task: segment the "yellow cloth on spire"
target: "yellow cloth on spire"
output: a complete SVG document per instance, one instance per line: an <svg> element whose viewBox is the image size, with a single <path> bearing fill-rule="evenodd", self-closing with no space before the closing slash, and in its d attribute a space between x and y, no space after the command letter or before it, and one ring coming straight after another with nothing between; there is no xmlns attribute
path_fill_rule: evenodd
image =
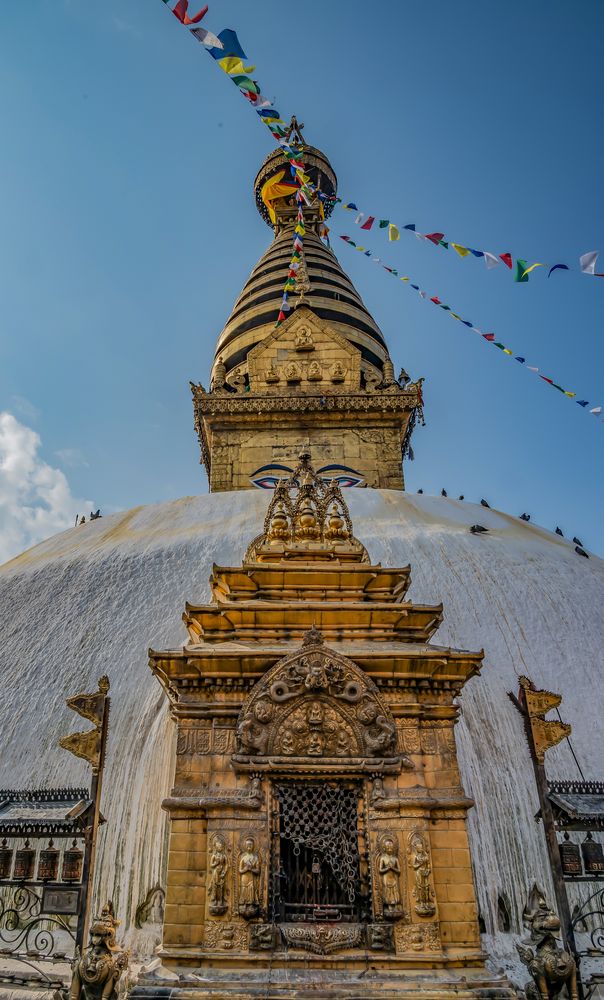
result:
<svg viewBox="0 0 604 1000"><path fill-rule="evenodd" d="M276 217L272 204L275 200L291 195L296 189L296 185L288 182L284 184L283 179L287 170L283 169L273 177L269 178L264 184L261 189L261 199L267 208L271 222L275 223Z"/></svg>
<svg viewBox="0 0 604 1000"><path fill-rule="evenodd" d="M466 248L464 246L453 243L451 243L452 248L453 247L460 257L464 257L469 254L470 251Z"/></svg>

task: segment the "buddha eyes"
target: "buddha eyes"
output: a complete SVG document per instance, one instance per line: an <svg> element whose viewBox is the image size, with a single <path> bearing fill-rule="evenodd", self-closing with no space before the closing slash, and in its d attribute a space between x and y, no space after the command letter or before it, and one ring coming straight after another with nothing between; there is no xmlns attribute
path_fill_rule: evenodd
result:
<svg viewBox="0 0 604 1000"><path fill-rule="evenodd" d="M348 467L340 465L329 465L317 470L317 475L325 482L336 481L341 488L361 486L365 484L365 477L360 473ZM255 487L265 489L274 489L279 481L292 475L294 469L280 464L268 464L257 469L250 477L249 481Z"/></svg>

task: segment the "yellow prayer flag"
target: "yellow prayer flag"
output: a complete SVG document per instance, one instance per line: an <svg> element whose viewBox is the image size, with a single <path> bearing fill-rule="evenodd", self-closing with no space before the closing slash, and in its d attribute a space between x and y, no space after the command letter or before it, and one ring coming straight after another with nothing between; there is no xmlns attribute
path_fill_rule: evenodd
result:
<svg viewBox="0 0 604 1000"><path fill-rule="evenodd" d="M523 271L521 280L532 271L536 268L541 266L545 266L545 264L536 262L529 267Z"/></svg>
<svg viewBox="0 0 604 1000"><path fill-rule="evenodd" d="M246 75L254 71L257 67L253 66L245 67L241 58L233 56L229 56L218 60L218 62L222 69L229 75Z"/></svg>
<svg viewBox="0 0 604 1000"><path fill-rule="evenodd" d="M400 279L402 281L407 282L410 280L409 277L405 276L401 276Z"/></svg>
<svg viewBox="0 0 604 1000"><path fill-rule="evenodd" d="M388 235L389 241L396 241L400 239L400 234L398 229L396 225L390 223L388 226Z"/></svg>
<svg viewBox="0 0 604 1000"><path fill-rule="evenodd" d="M355 249L360 252L364 252L365 250L365 248L357 245Z"/></svg>
<svg viewBox="0 0 604 1000"><path fill-rule="evenodd" d="M508 355L512 355L513 352L511 350L503 348L503 353L507 354Z"/></svg>
<svg viewBox="0 0 604 1000"><path fill-rule="evenodd" d="M576 393L575 392L565 391L564 393L568 398L572 398L576 397Z"/></svg>
<svg viewBox="0 0 604 1000"><path fill-rule="evenodd" d="M455 243L449 244L453 247L460 257L464 257L469 254L469 250L463 246Z"/></svg>
<svg viewBox="0 0 604 1000"><path fill-rule="evenodd" d="M461 317L453 312L451 312L451 316L457 320L461 321Z"/></svg>

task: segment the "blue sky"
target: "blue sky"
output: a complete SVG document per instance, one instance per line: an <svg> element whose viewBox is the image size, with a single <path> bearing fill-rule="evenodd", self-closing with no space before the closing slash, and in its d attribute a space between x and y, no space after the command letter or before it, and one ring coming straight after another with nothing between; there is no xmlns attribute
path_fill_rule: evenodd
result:
<svg viewBox="0 0 604 1000"><path fill-rule="evenodd" d="M0 283L0 408L40 436L32 461L67 477L70 500L65 502L65 524L84 497L111 511L205 491L192 417L188 379L206 381L216 338L246 277L272 236L254 208L251 183L272 139L225 76L159 0L31 0L27 5L3 4L0 36L1 178ZM581 253L604 246L601 40L604 6L596 0L576 4L544 0L522 5L378 0L373 3L311 0L289 8L275 1L214 0L203 24L215 31L233 26L256 69L255 75L283 113L304 120L306 139L327 152L339 177L339 194L374 212L479 248L576 266ZM350 215L339 209L332 221L333 246L388 340L395 364L425 379L427 426L414 434L415 462L407 464L407 487L479 500L579 536L589 548L604 552L601 500L604 425L343 244L338 233L358 234ZM373 232L363 243L570 390L604 405L603 279L538 270L527 284L515 284L504 266L488 272L483 263L404 237L395 245ZM36 503L29 483L0 494L0 505Z"/></svg>

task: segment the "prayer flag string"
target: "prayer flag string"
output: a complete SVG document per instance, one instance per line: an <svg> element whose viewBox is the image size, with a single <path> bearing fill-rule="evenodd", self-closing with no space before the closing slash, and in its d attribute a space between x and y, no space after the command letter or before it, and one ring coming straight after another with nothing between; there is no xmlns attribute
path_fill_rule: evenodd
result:
<svg viewBox="0 0 604 1000"><path fill-rule="evenodd" d="M517 354L497 339L494 332L484 332L452 310L451 306L443 303L437 295L430 295L416 284L406 275L400 275L398 270L387 265L370 250L363 246L359 245L348 236L340 234L340 238L359 253L379 264L390 274L417 291L421 299L429 302L446 312L454 319L500 350L505 355L509 356L535 374L542 380L585 409L589 408L589 413L600 419L602 412L602 405L593 405L586 399L576 399L577 393L566 389L552 379L543 374L538 367L526 364L526 357Z"/></svg>
<svg viewBox="0 0 604 1000"><path fill-rule="evenodd" d="M529 263L525 258L515 257L509 252L497 254L463 245L446 239L443 232L425 233L418 231L416 223L410 223L402 226L385 218L379 219L373 215L367 215L359 210L355 202L346 202L342 199L336 197L335 202L340 204L342 208L355 213L354 223L365 231L371 230L377 221L377 228L387 230L389 241L400 240L400 231L409 231L419 240L429 242L446 250L453 249L460 258L468 257L484 260L487 269L492 269L503 263L512 273L515 282L528 282L529 274L538 268L548 268L548 279L555 270L576 271L595 277L604 277L604 272L596 272L599 251L592 251L582 254L579 259L579 268L563 263L550 264L543 262Z"/></svg>

